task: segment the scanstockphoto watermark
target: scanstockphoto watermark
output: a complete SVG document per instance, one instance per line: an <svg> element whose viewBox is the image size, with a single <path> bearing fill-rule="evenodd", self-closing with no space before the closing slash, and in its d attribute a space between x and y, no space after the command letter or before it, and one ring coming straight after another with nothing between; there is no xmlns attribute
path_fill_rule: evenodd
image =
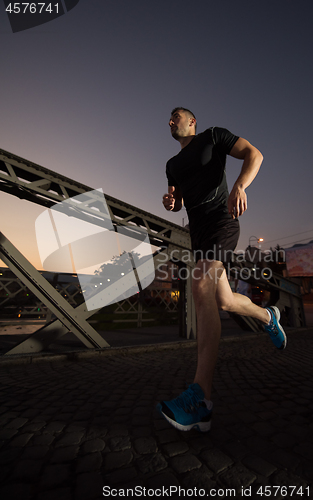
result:
<svg viewBox="0 0 313 500"><path fill-rule="evenodd" d="M42 268L47 271L77 275L87 310L95 310L120 301L134 295L147 287L154 279L155 271L151 246L147 229L139 227L118 226L112 218L104 193L100 189L86 192L70 198L56 204L45 210L37 217L35 225L38 249L42 264Z"/></svg>
<svg viewBox="0 0 313 500"><path fill-rule="evenodd" d="M165 269L162 264L157 265L158 278L165 281L188 280L190 277L195 280L201 280L205 276L212 279L216 284L221 277L225 268L228 279L236 279L244 281L248 281L252 278L255 280L268 280L272 278L273 274L272 270L268 267L264 268L253 267L253 268L244 267L239 269L230 265L226 266L226 269L223 265L217 266L213 266L207 269L205 263L199 264L195 267L184 267L178 268L173 264L169 263ZM203 266L202 272L199 273L199 267L201 271L201 266Z"/></svg>
<svg viewBox="0 0 313 500"><path fill-rule="evenodd" d="M174 249L167 253L168 257L164 258L164 262L168 259L174 263L182 262L188 265L193 261L204 260L225 262L234 260L234 252L231 250L223 250L218 246L214 245L213 249L205 251L199 250L192 251L185 249L179 250L178 248ZM245 251L241 250L236 250L236 262L240 263L248 261L252 263L256 262L273 263L280 261L281 262L285 262L285 251L281 248L264 252L259 249L252 247L248 247ZM167 247L165 246L160 247L160 251L167 251Z"/></svg>
<svg viewBox="0 0 313 500"><path fill-rule="evenodd" d="M166 487L162 486L158 488L147 488L143 486L136 486L133 488L116 488L108 486L104 486L102 492L103 497L146 497L151 498L160 497L164 498L173 496L182 498L209 497L215 498L236 497L236 490L232 488L213 488L209 490L202 488L195 487L191 488L184 488L180 486L172 486ZM242 494L244 491L242 487Z"/></svg>
<svg viewBox="0 0 313 500"><path fill-rule="evenodd" d="M163 246L159 255L159 263L157 267L158 277L163 280L185 280L191 277L194 279L202 279L203 274L217 281L221 276L222 272L225 268L229 279L238 279L244 281L252 278L255 280L267 280L272 278L273 272L269 264L284 260L285 256L283 250L268 251L264 253L257 249L253 248L249 249L245 252L239 251L235 258L233 251L229 250L224 251L217 247L205 252L198 250L193 252L186 249L181 250L177 249L167 252L167 248ZM207 261L229 262L224 268L224 265L207 267ZM199 274L198 270L203 266L203 273ZM250 265L242 266L242 264L250 262ZM192 266L197 261L197 267ZM236 267L235 262L241 267ZM259 261L263 265L257 265Z"/></svg>

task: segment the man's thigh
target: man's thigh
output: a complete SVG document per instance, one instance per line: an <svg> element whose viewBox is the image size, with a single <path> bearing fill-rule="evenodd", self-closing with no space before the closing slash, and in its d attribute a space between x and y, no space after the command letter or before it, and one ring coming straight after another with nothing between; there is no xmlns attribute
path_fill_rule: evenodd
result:
<svg viewBox="0 0 313 500"><path fill-rule="evenodd" d="M226 276L226 274L224 266L222 262L203 259L198 261L195 266L192 272L192 288L195 300L200 297L207 294L208 296L215 293L220 279L224 272Z"/></svg>
<svg viewBox="0 0 313 500"><path fill-rule="evenodd" d="M205 279L207 280L212 279L214 280L220 277L225 269L223 264L221 261L202 259L197 261L193 270L192 276L193 280L197 281Z"/></svg>

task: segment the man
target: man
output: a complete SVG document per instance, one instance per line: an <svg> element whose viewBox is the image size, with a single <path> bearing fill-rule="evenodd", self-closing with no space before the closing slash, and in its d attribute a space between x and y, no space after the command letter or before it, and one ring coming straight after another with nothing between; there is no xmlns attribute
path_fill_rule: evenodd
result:
<svg viewBox="0 0 313 500"><path fill-rule="evenodd" d="M245 191L257 174L263 159L262 154L246 140L231 133L226 129L213 127L196 136L196 119L193 113L185 108L176 108L172 111L169 123L172 136L181 144L181 151L167 162L168 193L163 196L163 203L166 210L179 211L184 204L187 210L193 251L196 263L193 272L192 290L196 308L197 324L198 359L194 382L180 396L170 401L163 401L157 406L162 414L172 425L180 430L188 430L195 428L201 431L210 430L212 412L211 391L221 331L219 309L228 311L256 318L261 321L276 347L283 350L286 345L286 336L279 322L280 312L276 306L264 309L252 303L249 297L232 292L226 275L225 266L237 244L239 236L239 225L238 218L247 210L247 197ZM240 174L229 195L226 181L225 168L227 154L243 161Z"/></svg>

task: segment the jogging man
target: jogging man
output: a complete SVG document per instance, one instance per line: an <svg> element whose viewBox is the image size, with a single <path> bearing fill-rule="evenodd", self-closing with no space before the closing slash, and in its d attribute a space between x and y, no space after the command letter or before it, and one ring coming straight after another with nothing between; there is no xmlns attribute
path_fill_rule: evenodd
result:
<svg viewBox="0 0 313 500"><path fill-rule="evenodd" d="M170 401L163 401L157 406L164 417L176 428L185 431L195 428L201 431L210 431L212 411L211 391L221 332L219 309L255 318L261 321L275 346L280 349L284 349L286 345L286 336L279 322L280 314L278 307L263 308L252 303L249 297L232 292L226 275L225 266L237 244L239 236L239 218L247 209L247 198L245 190L255 178L263 160L262 153L246 140L233 134L224 128L212 127L196 136L196 119L193 113L185 108L176 108L172 111L169 123L172 136L181 144L181 151L167 162L168 193L163 196L163 204L166 210L179 211L184 204L188 214L193 253L196 263L193 272L192 290L196 308L198 356L196 372L193 383L180 396ZM229 195L225 175L226 154L244 161L240 173Z"/></svg>

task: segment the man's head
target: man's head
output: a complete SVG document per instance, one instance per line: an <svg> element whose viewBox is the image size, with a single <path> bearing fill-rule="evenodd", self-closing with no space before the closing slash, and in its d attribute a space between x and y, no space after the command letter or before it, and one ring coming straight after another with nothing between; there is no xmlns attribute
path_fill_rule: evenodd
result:
<svg viewBox="0 0 313 500"><path fill-rule="evenodd" d="M171 113L171 117L169 121L169 125L171 129L172 137L179 141L182 138L192 136L196 134L196 129L197 125L195 115L189 110L182 107L178 107L173 109Z"/></svg>

